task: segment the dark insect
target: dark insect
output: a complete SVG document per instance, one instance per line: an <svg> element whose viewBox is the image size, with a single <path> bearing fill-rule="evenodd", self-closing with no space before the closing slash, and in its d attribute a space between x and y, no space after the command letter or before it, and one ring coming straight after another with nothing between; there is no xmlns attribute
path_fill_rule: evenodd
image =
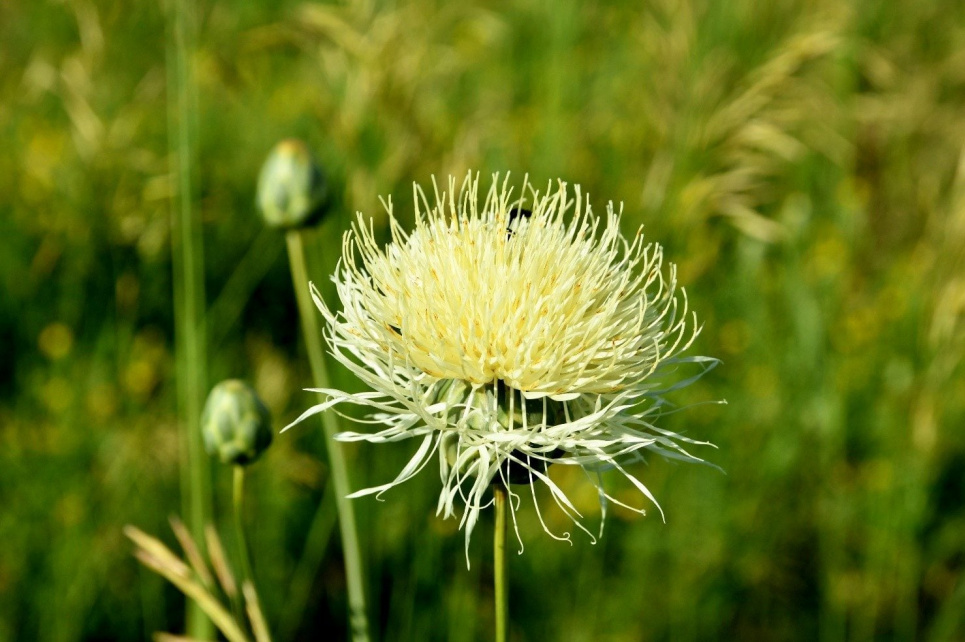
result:
<svg viewBox="0 0 965 642"><path fill-rule="evenodd" d="M523 217L528 219L532 216L532 211L528 209L516 207L513 207L509 213L509 220L507 230L507 240L513 236L515 232L514 229L514 223L518 218Z"/></svg>

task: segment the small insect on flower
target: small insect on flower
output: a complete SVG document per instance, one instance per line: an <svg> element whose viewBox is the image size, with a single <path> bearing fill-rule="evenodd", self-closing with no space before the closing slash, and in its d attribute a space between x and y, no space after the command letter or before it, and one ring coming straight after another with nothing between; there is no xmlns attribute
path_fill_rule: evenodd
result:
<svg viewBox="0 0 965 642"><path fill-rule="evenodd" d="M533 488L536 480L546 485L553 500L584 531L578 511L546 471L550 464L581 467L598 490L604 513L607 501L619 502L604 490L599 472L612 468L622 474L649 500L657 503L646 486L624 468L648 451L682 461L703 462L685 449L685 444L704 444L655 425L669 405L663 396L696 380L718 362L710 357L681 356L700 331L695 316L688 312L685 292L677 290L675 265L664 272L662 247L645 241L641 231L630 242L619 233L619 215L610 203L604 220L594 214L578 186L571 190L561 181L542 195L524 180L519 196L497 174L483 200L479 199L479 177L469 174L458 189L453 177L443 192L433 180L433 203L418 185L414 190L416 218L413 231L404 231L393 214L392 200L382 202L389 214L391 241L383 248L377 244L373 227L361 214L343 240L343 255L333 279L344 309L332 312L312 285L313 297L327 324L325 336L334 357L372 389L354 394L332 389L314 390L328 398L305 412L294 423L341 403L359 404L375 411L366 421L385 427L374 432L344 432L338 438L344 441L392 442L415 437L422 443L395 480L354 493L353 497L383 492L411 478L431 462L438 461L442 485L437 512L448 518L460 511L467 545L481 510L491 503L486 492L492 483L529 485L543 529L558 539L570 539L546 529ZM683 363L694 364L695 373L680 381L672 377ZM511 489L514 525L519 496Z"/></svg>

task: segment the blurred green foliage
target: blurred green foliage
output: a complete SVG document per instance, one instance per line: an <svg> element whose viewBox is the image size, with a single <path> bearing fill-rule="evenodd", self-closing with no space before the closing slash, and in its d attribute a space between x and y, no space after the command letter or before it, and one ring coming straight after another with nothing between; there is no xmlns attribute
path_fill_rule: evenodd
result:
<svg viewBox="0 0 965 642"><path fill-rule="evenodd" d="M239 376L251 380L282 425L313 401L280 234L263 229L253 203L258 170L272 144L290 135L307 139L330 176L334 211L312 240L312 272L334 304L327 278L337 260L340 233L356 209L386 223L376 196L390 194L404 212L412 181L475 169L579 182L600 210L608 199L625 203L625 225L664 243L705 326L694 352L722 357L723 365L675 399L682 404L725 397L730 405L698 407L667 418L669 427L719 445L705 454L727 474L654 460L638 472L664 506L668 522L611 509L604 538L594 547L577 534L572 547L545 536L530 511L520 513L525 555L511 558L511 633L519 640L965 639L965 4L954 2L652 0L601 4L528 0L471 7L443 2L321 4L206 0L195 7L198 150L197 203L204 229L210 381ZM134 562L120 529L129 522L172 541L164 521L179 509L169 205L176 188L168 146L164 5L144 2L65 0L49 3L0 3L0 385L0 640L138 639L183 626L182 596ZM439 481L428 471L381 502L357 500L375 619L384 640L487 639L493 627L489 546L484 535L472 541L473 567L466 570L456 525L433 516ZM281 436L251 472L250 542L268 620L284 639L345 638L345 590L336 537L315 569L305 542L327 480L320 433L301 428ZM350 450L354 487L388 481L409 455L402 446ZM553 472L591 518L597 514L592 488L565 470ZM228 478L218 470L218 519L227 517ZM335 386L358 387L345 371L334 371ZM560 530L565 519L550 510L546 518ZM296 569L311 581L291 584Z"/></svg>

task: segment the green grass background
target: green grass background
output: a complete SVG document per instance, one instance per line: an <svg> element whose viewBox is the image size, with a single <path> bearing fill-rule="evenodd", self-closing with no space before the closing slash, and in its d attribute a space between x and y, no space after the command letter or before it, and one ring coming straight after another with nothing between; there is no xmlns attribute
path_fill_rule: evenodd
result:
<svg viewBox="0 0 965 642"><path fill-rule="evenodd" d="M719 445L701 452L726 472L654 460L635 470L662 503L668 520L611 509L603 539L594 546L577 532L572 546L546 537L531 510L520 513L525 554L510 559L513 640L965 640L965 5L958 2L795 1L497 2L471 8L446 2L324 4L206 0L191 10L197 128L194 209L203 227L209 385L228 376L252 380L282 426L317 399L301 390L310 384L281 234L263 229L253 205L256 174L270 146L287 135L308 140L332 179L333 212L310 241L311 272L335 305L329 279L349 217L356 209L386 223L376 196L390 194L406 217L412 181L475 170L579 182L600 211L608 200L625 203L625 231L638 227L666 246L705 328L692 353L721 357L723 365L674 399L681 404L725 397L728 406L702 406L667 418L667 427ZM181 595L135 563L120 528L131 522L173 544L166 517L180 511L170 208L178 186L169 152L168 5L154 2L66 0L0 4L0 623L0 640L145 639L157 630L182 631L184 607ZM384 498L357 501L374 620L382 640L488 640L493 626L488 516L476 532L467 571L456 525L433 516L440 481L430 469ZM315 562L305 551L310 525L328 480L320 429L304 425L283 435L250 473L249 542L267 616L279 640L345 638L345 587L336 535ZM401 445L348 448L355 488L390 480L411 452ZM578 476L557 475L593 525L597 497ZM217 518L227 525L229 470L215 470ZM613 477L613 492L639 503L630 487ZM359 388L346 371L333 371L337 387ZM564 517L547 508L550 525L563 529Z"/></svg>

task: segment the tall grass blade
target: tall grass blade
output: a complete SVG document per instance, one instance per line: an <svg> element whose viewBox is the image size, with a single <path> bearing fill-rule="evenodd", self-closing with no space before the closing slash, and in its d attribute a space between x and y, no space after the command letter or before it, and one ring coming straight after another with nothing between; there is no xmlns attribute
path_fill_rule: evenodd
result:
<svg viewBox="0 0 965 642"><path fill-rule="evenodd" d="M181 430L181 466L182 512L186 517L188 529L196 542L203 542L203 529L211 513L210 468L201 443L200 417L206 384L205 328L204 319L204 266L202 232L199 218L193 213L193 166L195 138L196 98L190 56L193 46L193 26L189 18L190 0L171 0L167 7L166 67L168 88L168 127L169 157L174 167L178 189L171 202L172 232L171 239L174 292L176 369L178 408ZM186 627L189 636L206 639L211 637L214 629L198 605L189 600Z"/></svg>

